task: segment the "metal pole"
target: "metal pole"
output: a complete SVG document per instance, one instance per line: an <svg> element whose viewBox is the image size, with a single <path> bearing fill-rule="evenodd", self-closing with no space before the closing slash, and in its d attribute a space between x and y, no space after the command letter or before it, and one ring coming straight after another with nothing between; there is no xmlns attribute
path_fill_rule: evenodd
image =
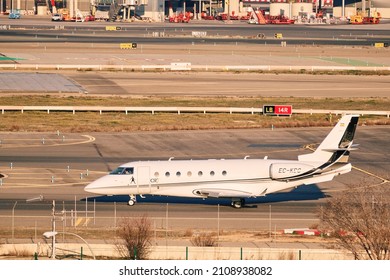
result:
<svg viewBox="0 0 390 280"><path fill-rule="evenodd" d="M201 0L199 0L198 7L198 20L201 20L202 19L201 14L202 16L202 4Z"/></svg>
<svg viewBox="0 0 390 280"><path fill-rule="evenodd" d="M366 14L366 0L362 0L362 11L364 17Z"/></svg>
<svg viewBox="0 0 390 280"><path fill-rule="evenodd" d="M227 9L228 7L227 12L227 20L230 21L230 0L227 0L227 4L228 6Z"/></svg>
<svg viewBox="0 0 390 280"><path fill-rule="evenodd" d="M14 220L15 208L17 204L17 200L14 204L12 211L12 240L14 243Z"/></svg>
<svg viewBox="0 0 390 280"><path fill-rule="evenodd" d="M62 212L63 216L63 228L65 228L67 226L66 221L67 215L66 217L65 203L63 200L63 208Z"/></svg>
<svg viewBox="0 0 390 280"><path fill-rule="evenodd" d="M55 200L53 200L52 205L52 231L55 232L56 232L55 219ZM55 233L52 237L52 254L51 258L54 259L56 258L55 246L56 242L56 237Z"/></svg>
<svg viewBox="0 0 390 280"><path fill-rule="evenodd" d="M85 220L86 218L85 226L87 226L88 222L87 223L88 219L88 197L86 197L85 208Z"/></svg>
<svg viewBox="0 0 390 280"><path fill-rule="evenodd" d="M218 213L217 218L218 216L217 228L218 226L217 231L217 235L218 247L219 247L220 231L220 206L218 203Z"/></svg>
<svg viewBox="0 0 390 280"><path fill-rule="evenodd" d="M116 229L116 225L117 215L116 212L117 214L116 209L116 202L114 202L114 226Z"/></svg>
<svg viewBox="0 0 390 280"><path fill-rule="evenodd" d="M272 236L272 234L271 236L272 232L272 205L269 205L269 236L271 240Z"/></svg>
<svg viewBox="0 0 390 280"><path fill-rule="evenodd" d="M169 205L167 202L166 209L166 248L168 244L167 245L168 239L168 209Z"/></svg>
<svg viewBox="0 0 390 280"><path fill-rule="evenodd" d="M74 225L76 228L77 216L77 206L76 197L75 195L74 208L74 218L75 222Z"/></svg>

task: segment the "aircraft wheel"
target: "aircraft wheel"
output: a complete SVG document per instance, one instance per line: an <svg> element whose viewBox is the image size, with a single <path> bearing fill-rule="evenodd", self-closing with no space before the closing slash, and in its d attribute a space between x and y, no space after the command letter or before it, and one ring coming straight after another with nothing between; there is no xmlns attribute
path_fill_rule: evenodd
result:
<svg viewBox="0 0 390 280"><path fill-rule="evenodd" d="M136 197L134 195L130 195L130 200L128 201L128 205L131 206L133 206L134 205L136 201Z"/></svg>
<svg viewBox="0 0 390 280"><path fill-rule="evenodd" d="M133 206L135 203L135 201L133 200L129 200L128 203L129 206Z"/></svg>
<svg viewBox="0 0 390 280"><path fill-rule="evenodd" d="M241 202L234 202L233 205L234 208L240 209L242 207Z"/></svg>
<svg viewBox="0 0 390 280"><path fill-rule="evenodd" d="M244 204L244 200L242 199L238 201L232 201L231 205L235 208L238 209L240 209Z"/></svg>

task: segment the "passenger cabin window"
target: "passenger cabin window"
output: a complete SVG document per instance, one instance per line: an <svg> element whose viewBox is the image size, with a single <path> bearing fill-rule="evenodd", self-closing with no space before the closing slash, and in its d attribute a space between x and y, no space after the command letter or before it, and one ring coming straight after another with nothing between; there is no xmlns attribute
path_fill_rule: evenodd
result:
<svg viewBox="0 0 390 280"><path fill-rule="evenodd" d="M132 175L134 172L134 168L132 167L119 167L109 173L112 175Z"/></svg>

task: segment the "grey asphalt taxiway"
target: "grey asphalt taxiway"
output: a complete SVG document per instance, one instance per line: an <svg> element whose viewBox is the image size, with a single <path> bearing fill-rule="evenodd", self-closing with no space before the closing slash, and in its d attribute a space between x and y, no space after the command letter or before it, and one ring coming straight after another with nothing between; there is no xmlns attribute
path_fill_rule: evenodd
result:
<svg viewBox="0 0 390 280"><path fill-rule="evenodd" d="M215 227L217 211L221 211L221 228L263 230L269 227L269 216L272 209L273 224L277 229L295 227L308 227L318 222L317 210L327 197L345 188L350 184L362 184L379 185L389 177L390 164L389 160L390 150L388 143L390 126L368 127L360 126L357 130L355 143L360 144L359 149L351 154L350 160L354 167L351 173L336 177L333 181L316 185L303 186L290 191L247 200L248 206L239 210L229 207L230 200L172 198L155 196L138 197L138 203L132 207L127 206L128 196L103 197L84 192L83 188L89 182L103 175L122 163L135 160L167 160L170 156L176 159L233 158L242 158L246 156L253 158L264 158L295 159L297 155L311 152L304 148L305 144L319 143L331 128L265 129L200 131L140 132L114 134L102 133L85 135L71 134L64 135L33 133L1 133L0 172L4 175L0 189L0 206L1 226L9 226L11 219L11 211L15 206L16 226L50 226L51 201L56 199L58 210L79 211L80 222L95 227L114 226L119 217L147 214L157 222L164 223L169 208L169 227L177 229L195 228L202 229Z"/></svg>

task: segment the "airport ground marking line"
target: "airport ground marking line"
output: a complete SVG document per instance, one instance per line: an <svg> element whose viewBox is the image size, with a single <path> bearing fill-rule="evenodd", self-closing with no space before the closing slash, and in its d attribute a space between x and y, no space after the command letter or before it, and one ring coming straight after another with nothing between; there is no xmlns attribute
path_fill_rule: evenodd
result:
<svg viewBox="0 0 390 280"><path fill-rule="evenodd" d="M354 166L352 166L352 169L354 169L365 174L378 179L382 181L379 183L373 184L368 186L370 188L372 188L380 186L390 182L390 181L384 178L380 177L380 176L370 172ZM346 191L347 189L345 188L341 188L343 189L339 189L332 191L330 191L335 193L337 192ZM362 186L358 188L363 188L367 186Z"/></svg>
<svg viewBox="0 0 390 280"><path fill-rule="evenodd" d="M61 174L62 173L67 174L75 172L81 173L79 172L86 172L87 169L74 169L70 168L68 173L67 168L52 168L46 167L48 168L38 167L23 167L17 166L19 167L13 167L11 170L8 165L7 169L12 171L10 172L5 172L3 173L10 174L38 174L33 172L19 173L14 171L18 171L18 169L29 170L45 170L43 171L52 170L57 170L61 171L57 173ZM100 174L107 174L107 172L105 171L100 171L88 170L89 174L93 173ZM47 173L40 173L43 174L47 174ZM52 174L53 173L49 173L48 174Z"/></svg>
<svg viewBox="0 0 390 280"><path fill-rule="evenodd" d="M86 182L82 182L76 183L78 182L72 183L52 184L31 184L15 183L11 185L7 185L3 183L3 187L2 185L0 188L7 189L29 188L39 188L37 187L44 188L52 188L68 186L72 186L77 187L77 185L85 185L90 183L93 181L84 181Z"/></svg>
<svg viewBox="0 0 390 280"><path fill-rule="evenodd" d="M13 181L28 180L45 181L51 181L52 178L48 176L46 177L20 177L16 178L13 176L7 178L7 182ZM60 177L55 177L55 175L53 179L56 181L62 181L66 179L68 180L73 178L66 177L68 178Z"/></svg>
<svg viewBox="0 0 390 280"><path fill-rule="evenodd" d="M67 174L72 175L79 174L83 172L86 172L86 170L77 170L73 169L73 170L68 172L66 171L62 171L54 173L48 172L42 172L38 173L30 172L5 172L1 174L14 175L47 175L47 174L51 175L55 175L59 174L63 175ZM88 170L88 173L89 175L94 174L100 175L101 174L107 174L107 172L99 171L92 171Z"/></svg>
<svg viewBox="0 0 390 280"><path fill-rule="evenodd" d="M42 140L42 136L41 138L20 138L16 139L12 138L2 138L3 142L4 140L7 141L38 141L38 142ZM60 139L56 136L52 136L57 138L45 138L44 137L45 141L61 141L62 143L62 139ZM78 141L82 139L70 138L66 138L66 141ZM85 136L87 135L83 135L81 136Z"/></svg>
<svg viewBox="0 0 390 280"><path fill-rule="evenodd" d="M380 184L384 184L388 182L390 181L386 179L381 177L380 176L370 172L362 169L355 166L352 167L352 168L363 173L376 178L382 180L382 183Z"/></svg>
<svg viewBox="0 0 390 280"><path fill-rule="evenodd" d="M63 146L67 146L84 144L91 143L95 141L96 139L95 137L88 135L82 135L82 136L87 138L87 140L79 141L80 142L64 143L45 144L40 143L42 144L26 145L12 145L12 144L5 146L7 145L3 143L2 146L3 149L18 148L22 148L27 147L27 148L34 147L48 147ZM38 138L37 141L39 140Z"/></svg>

